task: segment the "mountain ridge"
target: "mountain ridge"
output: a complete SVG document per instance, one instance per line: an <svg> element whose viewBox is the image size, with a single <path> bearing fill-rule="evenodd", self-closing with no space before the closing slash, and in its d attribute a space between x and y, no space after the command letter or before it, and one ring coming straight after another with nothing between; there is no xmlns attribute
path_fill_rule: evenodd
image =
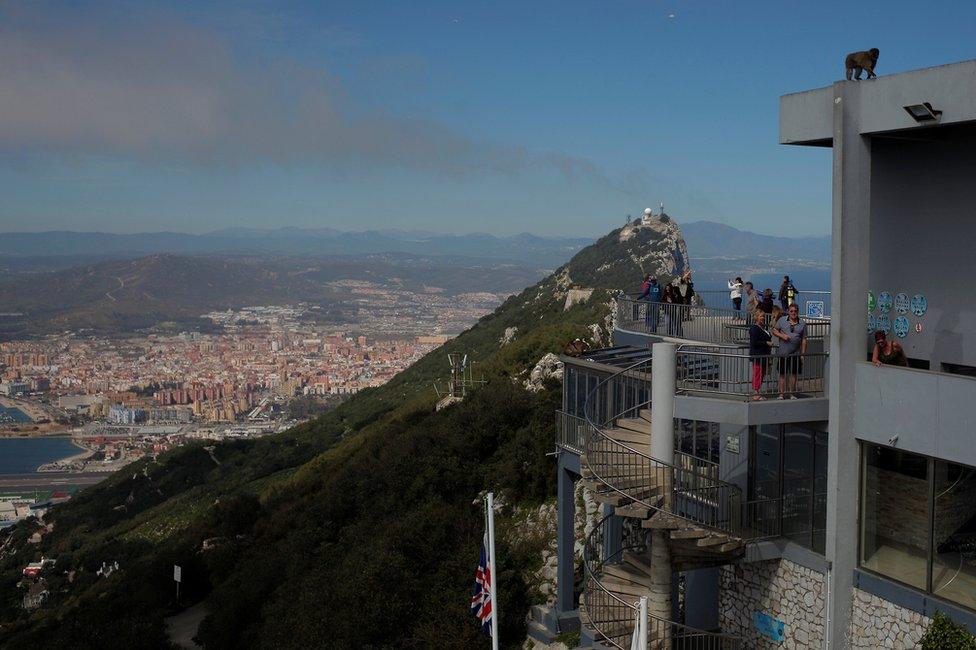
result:
<svg viewBox="0 0 976 650"><path fill-rule="evenodd" d="M517 532L526 515L554 498L556 486L551 450L555 433L553 413L561 403L561 384L551 377L534 390L525 385L536 362L577 337L604 346L612 326L611 298L622 282L637 282L645 270L665 278L684 269L688 255L676 223L660 221L646 228L632 223L601 238L539 282L521 291L465 332L376 389L366 390L321 418L268 438L190 445L132 465L52 510L47 519L55 524L35 545L28 538L42 527L32 520L15 526L0 551L0 624L7 648L66 647L167 647L164 618L178 609L172 598L172 565L183 566L183 606L204 602L210 613L199 628L196 640L206 648L407 647L474 647L484 640L469 612L470 586L482 534L478 495L491 488L500 496L497 578L502 646L517 649L525 638L525 613L543 598L538 582L550 530L526 536ZM437 412L431 382L446 377L446 353L467 353L487 382L460 403ZM35 613L22 616L17 586L23 564L42 555L57 559L57 567L44 574L51 596ZM567 306L568 290L579 286L594 289L587 299ZM119 562L120 570L102 579L95 572L105 562Z"/></svg>

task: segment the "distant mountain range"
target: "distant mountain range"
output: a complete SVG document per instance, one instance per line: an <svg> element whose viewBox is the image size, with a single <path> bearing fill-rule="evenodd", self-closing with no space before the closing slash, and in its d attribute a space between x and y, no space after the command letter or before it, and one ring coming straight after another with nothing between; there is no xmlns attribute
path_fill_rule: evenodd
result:
<svg viewBox="0 0 976 650"><path fill-rule="evenodd" d="M831 236L793 238L765 235L737 229L731 226L709 221L697 221L680 224L681 230L692 258L725 257L770 257L799 259L821 261L829 261L831 256Z"/></svg>
<svg viewBox="0 0 976 650"><path fill-rule="evenodd" d="M303 229L290 227L277 229L232 228L198 235L172 232L125 234L63 231L0 233L0 256L32 257L71 256L89 260L119 257L130 258L162 253L183 254L282 255L356 255L397 252L418 255L441 255L512 261L553 269L593 240L589 238L545 237L525 233L504 238L481 233L458 235L433 233L425 231L375 230L360 232L342 232L332 229Z"/></svg>
<svg viewBox="0 0 976 650"><path fill-rule="evenodd" d="M198 319L204 312L253 305L280 305L307 302L321 306L323 313L335 322L344 322L349 291L333 284L340 280L366 281L389 288L418 293L429 287L438 287L448 295L467 292L515 292L546 274L542 268L503 262L482 263L450 257L428 257L397 253L360 256L304 257L233 256L157 254L134 259L115 259L71 268L19 274L5 280L0 272L0 340L82 329L108 334L136 331L169 322L183 327L207 327L209 322Z"/></svg>

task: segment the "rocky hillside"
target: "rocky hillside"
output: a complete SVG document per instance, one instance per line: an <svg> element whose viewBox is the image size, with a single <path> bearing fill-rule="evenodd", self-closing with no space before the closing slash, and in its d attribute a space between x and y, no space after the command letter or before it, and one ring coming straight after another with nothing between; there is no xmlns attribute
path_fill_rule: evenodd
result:
<svg viewBox="0 0 976 650"><path fill-rule="evenodd" d="M553 413L560 403L559 367L547 356L577 337L606 344L613 291L638 285L642 270L665 276L682 270L688 257L676 224L663 222L613 231L544 280L508 300L499 309L380 388L367 391L321 418L274 437L209 446L188 446L133 465L50 512L45 521L18 524L0 544L0 635L6 648L168 647L165 618L193 605L203 618L196 637L205 648L394 647L413 648L480 647L484 642L467 606L482 530L478 495L493 488L506 505L499 514L498 578L503 646L518 647L525 638L525 615L530 605L551 596L551 500L555 493ZM468 352L487 382L462 402L435 412L431 381L445 377L447 351ZM21 606L28 584L21 581L21 568L42 556L58 561L42 573L47 600L29 611ZM175 602L172 575L174 563L183 569L182 598ZM102 563L120 567L106 576Z"/></svg>

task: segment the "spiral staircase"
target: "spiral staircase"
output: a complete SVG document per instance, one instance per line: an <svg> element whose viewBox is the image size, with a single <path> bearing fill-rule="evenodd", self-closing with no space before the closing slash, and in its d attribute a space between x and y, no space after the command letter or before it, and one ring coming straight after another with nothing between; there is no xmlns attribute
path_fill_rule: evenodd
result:
<svg viewBox="0 0 976 650"><path fill-rule="evenodd" d="M738 650L744 647L741 637L696 629L672 620L672 579L675 572L725 565L742 556L748 536L741 525L741 494L738 487L701 474L693 468L685 468L650 456L651 428L649 402L626 405L627 397L639 394L626 388L636 381L648 381L651 360L645 360L618 372L600 384L588 394L585 416L587 421L581 464L584 485L599 502L613 506L614 512L594 528L584 544L584 585L580 600L581 621L599 644L622 649L629 649L642 595L648 597L647 648L654 650ZM598 418L594 395L611 396L622 412Z"/></svg>

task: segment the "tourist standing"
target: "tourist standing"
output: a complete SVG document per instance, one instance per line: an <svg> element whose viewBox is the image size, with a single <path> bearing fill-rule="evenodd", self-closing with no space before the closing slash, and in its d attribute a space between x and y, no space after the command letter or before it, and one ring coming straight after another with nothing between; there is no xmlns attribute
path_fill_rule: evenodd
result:
<svg viewBox="0 0 976 650"><path fill-rule="evenodd" d="M796 288L788 275L785 275L780 287L778 295L779 301L784 312L786 311L791 304L794 304L797 293L798 293Z"/></svg>
<svg viewBox="0 0 976 650"><path fill-rule="evenodd" d="M757 401L766 399L760 394L772 346L772 337L765 327L765 313L760 310L756 310L753 315L753 322L749 328L749 352L752 365L752 378L753 400Z"/></svg>
<svg viewBox="0 0 976 650"><path fill-rule="evenodd" d="M796 399L797 378L802 372L803 356L806 352L806 325L799 319L798 306L795 304L788 307L786 316L782 316L775 324L772 334L780 340L777 350L779 377L778 385L779 391L779 399L783 399L786 394L792 399Z"/></svg>
<svg viewBox="0 0 976 650"><path fill-rule="evenodd" d="M658 283L657 278L648 274L642 286L642 291L637 300L647 300L645 315L645 324L648 331L652 333L656 333L658 325L659 313L659 305L662 295L662 288ZM639 307L635 302L635 322L637 319L637 310Z"/></svg>
<svg viewBox="0 0 976 650"><path fill-rule="evenodd" d="M768 315L770 315L774 306L772 289L766 288L763 293L759 303L758 308Z"/></svg>
<svg viewBox="0 0 976 650"><path fill-rule="evenodd" d="M684 308L681 303L681 298L675 286L670 284L665 287L663 301L665 304L665 313L667 320L667 332L669 336L681 337L683 333L683 329L681 321L681 312Z"/></svg>
<svg viewBox="0 0 976 650"><path fill-rule="evenodd" d="M730 293L730 297L734 310L741 311L743 283L741 277L736 277L735 280L728 280L728 286Z"/></svg>

